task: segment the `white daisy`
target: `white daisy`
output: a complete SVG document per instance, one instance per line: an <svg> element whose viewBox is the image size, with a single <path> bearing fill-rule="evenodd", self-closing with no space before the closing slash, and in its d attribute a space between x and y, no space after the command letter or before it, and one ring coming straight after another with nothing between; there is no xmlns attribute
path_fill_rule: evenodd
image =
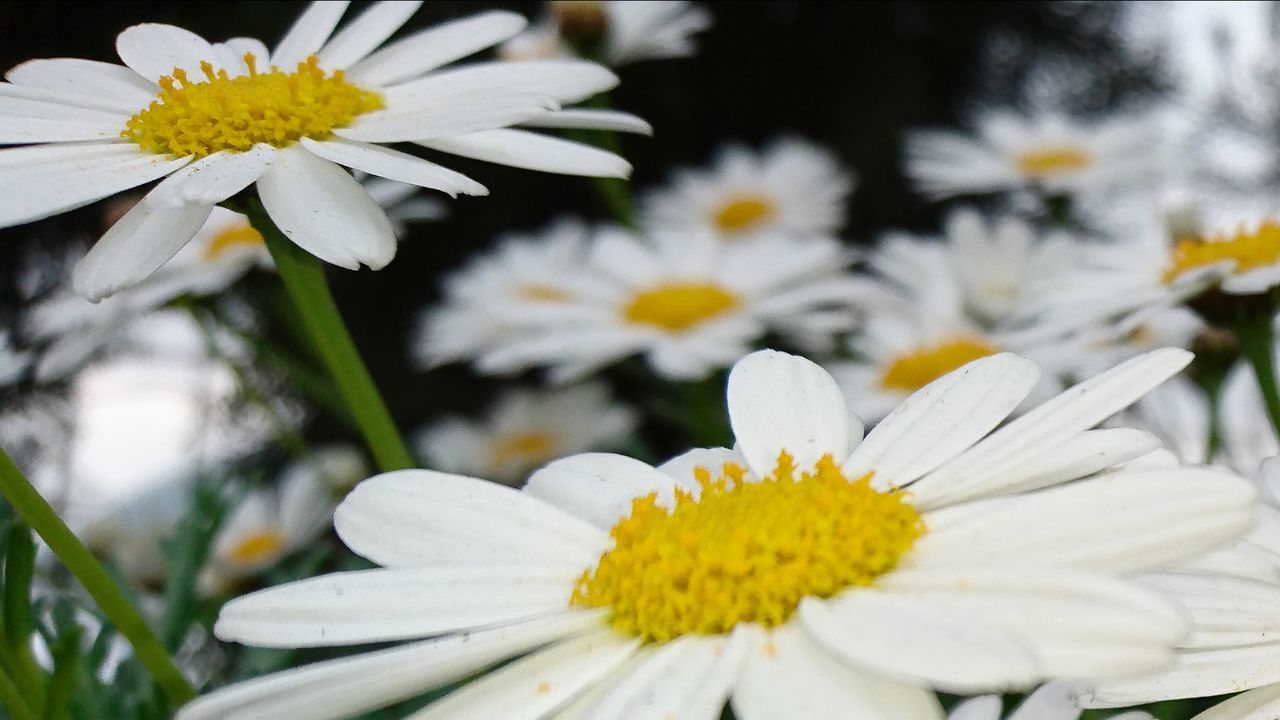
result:
<svg viewBox="0 0 1280 720"><path fill-rule="evenodd" d="M1002 698L995 695L987 695L967 700L957 705L947 716L948 720L999 720L1003 717L1007 720L1078 720L1082 710L1070 698L1071 685L1067 683L1050 683L1039 688L1020 703L1016 709L1007 716L1002 716ZM1154 720L1150 714L1139 711L1112 716L1111 720Z"/></svg>
<svg viewBox="0 0 1280 720"><path fill-rule="evenodd" d="M85 507L78 508L88 516L76 533L95 554L107 560L135 588L154 593L163 588L169 577L169 565L164 548L173 538L178 523L192 506L194 492L190 476L156 483L110 503L90 515Z"/></svg>
<svg viewBox="0 0 1280 720"><path fill-rule="evenodd" d="M799 336L801 342L813 343L816 335L831 336L854 325L851 306L858 293L860 281L841 272L849 263L849 254L837 241L767 238L748 244L723 244L708 234L655 233L647 238L616 230L600 231L591 243L587 268L563 279L572 289L562 301L527 303L521 327L493 347L480 348L475 362L483 372L505 373L540 365L550 366L553 380L567 381L631 355L642 353L655 372L672 379L698 379L737 360L749 351L752 343L771 330Z"/></svg>
<svg viewBox="0 0 1280 720"><path fill-rule="evenodd" d="M554 0L548 3L548 17L502 44L498 51L502 59L519 61L573 56L575 47L611 66L646 60L692 56L697 50L691 36L709 28L712 22L710 12L686 0L606 0L594 1Z"/></svg>
<svg viewBox="0 0 1280 720"><path fill-rule="evenodd" d="M1142 179L1155 165L1151 123L1147 119L1118 117L1089 122L1076 121L1064 115L1041 111L1026 116L1008 112L988 112L977 120L977 137L951 130L914 131L906 139L906 171L922 193L935 198L1033 188L1056 195L1105 184L1115 184Z"/></svg>
<svg viewBox="0 0 1280 720"><path fill-rule="evenodd" d="M559 112L560 104L577 102L616 85L617 78L605 68L586 62L486 63L441 70L446 65L501 42L525 28L523 17L494 10L420 31L378 49L416 10L420 2L377 2L337 34L333 33L347 2L315 2L270 53L260 41L242 37L215 44L179 27L147 23L126 29L116 40L123 66L76 59L32 60L11 70L1 86L0 143L29 145L0 152L0 192L9 200L0 211L0 227L47 217L157 179L165 179L108 231L76 270L75 290L96 300L145 278L175 254L207 219L214 205L255 184L266 213L288 238L320 259L349 269L382 267L392 259L397 245L387 216L342 166L448 193L486 194L484 186L449 169L380 144L410 142L443 152L548 172L625 177L630 166L618 156L591 147L511 128L515 125L592 127L597 115L585 110ZM614 113L603 124L616 125Z"/></svg>
<svg viewBox="0 0 1280 720"><path fill-rule="evenodd" d="M1184 631L1183 620L1164 600L1121 576L1190 557L1239 535L1249 526L1256 493L1248 482L1214 469L1116 467L1155 446L1144 432L1090 428L1186 365L1190 354L1172 349L1147 355L1091 380L998 430L994 430L1037 382L1034 364L1008 354L978 361L920 391L865 438L831 377L804 359L766 350L743 359L729 376L728 406L739 449L695 450L658 468L618 455L592 454L560 459L533 475L523 492L472 478L421 470L387 473L360 484L337 509L334 525L346 545L384 568L323 576L244 596L225 605L214 630L221 638L260 646L301 647L422 639L406 645L292 669L218 690L182 708L181 720L254 716L316 720L351 716L419 695L518 657L409 716L414 720L715 718L727 699L743 720L839 717L941 719L934 692L977 693L1028 687L1046 678L1121 674L1163 665Z"/></svg>
<svg viewBox="0 0 1280 720"><path fill-rule="evenodd" d="M637 427L639 419L633 410L616 402L602 383L586 383L577 386L537 391L511 391L501 397L482 423L456 418L449 418L423 431L417 441L418 453L429 460L428 465L449 472L487 478L510 485L522 483L530 472L554 459L591 450L614 449L620 446Z"/></svg>
<svg viewBox="0 0 1280 720"><path fill-rule="evenodd" d="M327 446L312 450L308 457L292 464L285 470L280 482L282 486L300 482L295 476L309 475L332 496L341 499L361 480L367 477L369 472L369 465L366 456L353 446L344 444Z"/></svg>
<svg viewBox="0 0 1280 720"><path fill-rule="evenodd" d="M795 138L781 138L759 153L737 144L724 147L707 170L684 169L676 173L669 188L653 191L644 199L643 222L654 229L682 232L695 231L708 232L727 240L751 239L767 235L780 235L793 237L834 236L844 224L846 201L854 186L854 179L832 152L815 144Z"/></svg>
<svg viewBox="0 0 1280 720"><path fill-rule="evenodd" d="M587 263L589 231L583 223L570 219L561 219L536 235L511 234L500 237L495 248L470 260L468 266L448 276L444 282L444 305L423 313L416 332L412 353L420 366L429 367L460 360L488 351L511 336L530 315L538 315L541 309L554 308L573 298L574 288L570 279L584 271Z"/></svg>

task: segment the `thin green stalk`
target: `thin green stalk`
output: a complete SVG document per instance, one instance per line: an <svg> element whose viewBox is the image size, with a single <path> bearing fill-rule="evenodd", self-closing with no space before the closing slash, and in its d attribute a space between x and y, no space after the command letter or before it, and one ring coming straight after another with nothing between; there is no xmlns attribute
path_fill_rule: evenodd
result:
<svg viewBox="0 0 1280 720"><path fill-rule="evenodd" d="M18 685L22 687L33 712L41 713L45 689L44 673L36 663L31 651L30 642L33 632L30 591L34 573L36 549L29 530L25 524L16 521L11 527L5 553L3 608L4 635L7 643L5 662Z"/></svg>
<svg viewBox="0 0 1280 720"><path fill-rule="evenodd" d="M91 553L66 525L48 503L31 485L6 453L0 448L0 491L21 517L36 531L58 558L84 587L109 620L130 643L140 661L152 675L156 684L174 706L179 706L195 696L195 691L179 670L138 610L130 603L120 586L115 583Z"/></svg>
<svg viewBox="0 0 1280 720"><path fill-rule="evenodd" d="M1280 389L1277 385L1272 312L1240 312L1237 324L1237 335L1239 339L1242 353L1252 366L1260 389L1269 418L1278 436L1280 436Z"/></svg>
<svg viewBox="0 0 1280 720"><path fill-rule="evenodd" d="M275 261L277 271L303 322L358 426L380 470L387 471L413 467L415 463L396 427L344 323L329 288L320 262L287 239L261 209L257 208L248 213L252 224L262 235Z"/></svg>
<svg viewBox="0 0 1280 720"><path fill-rule="evenodd" d="M0 668L0 707L3 707L13 720L38 720L37 716L27 705L17 687L6 673Z"/></svg>

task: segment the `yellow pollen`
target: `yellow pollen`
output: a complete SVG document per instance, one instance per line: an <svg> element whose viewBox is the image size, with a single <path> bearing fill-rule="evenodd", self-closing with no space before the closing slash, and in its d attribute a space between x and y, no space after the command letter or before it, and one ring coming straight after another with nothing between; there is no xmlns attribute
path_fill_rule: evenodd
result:
<svg viewBox="0 0 1280 720"><path fill-rule="evenodd" d="M922 347L894 358L885 371L880 381L882 388L912 392L921 388L940 377L977 359L995 354L1000 349L985 340L974 338L958 338L930 346Z"/></svg>
<svg viewBox="0 0 1280 720"><path fill-rule="evenodd" d="M721 634L746 621L773 628L789 620L804 597L829 598L849 587L869 585L894 567L926 529L921 517L900 491L879 492L870 485L871 474L850 481L828 455L822 458L811 472L799 472L785 451L773 473L759 482L744 481L745 469L727 462L716 479L705 467L694 472L701 489L700 497L678 489L673 508L660 507L655 493L633 500L631 512L610 530L615 546L582 574L569 601L573 607L609 608L612 626L647 642L661 643L686 634Z"/></svg>
<svg viewBox="0 0 1280 720"><path fill-rule="evenodd" d="M1233 272L1241 273L1280 262L1280 222L1268 220L1251 232L1242 227L1233 234L1179 241L1171 252L1168 263L1162 275L1162 281L1166 284L1170 283L1186 271L1224 261L1235 261Z"/></svg>
<svg viewBox="0 0 1280 720"><path fill-rule="evenodd" d="M285 545L284 537L278 532L273 530L264 530L247 535L238 542L229 553L229 559L236 564L249 565L267 560L281 551Z"/></svg>
<svg viewBox="0 0 1280 720"><path fill-rule="evenodd" d="M722 205L715 214L714 223L719 230L726 233L739 233L752 229L767 220L774 215L775 209L772 203L766 198L757 196L742 196L734 199Z"/></svg>
<svg viewBox="0 0 1280 720"><path fill-rule="evenodd" d="M555 437L548 433L530 432L511 435L495 443L489 450L488 454L491 465L495 467L504 467L511 464L517 464L521 466L533 466L552 458L558 451L559 443Z"/></svg>
<svg viewBox="0 0 1280 720"><path fill-rule="evenodd" d="M235 224L221 231L210 240L202 255L202 259L207 262L215 262L234 249L245 247L265 247L264 239L258 231L245 222Z"/></svg>
<svg viewBox="0 0 1280 720"><path fill-rule="evenodd" d="M518 294L524 299L543 302L565 302L571 299L570 295L566 292L560 289L547 285L530 284L524 286L519 289Z"/></svg>
<svg viewBox="0 0 1280 720"><path fill-rule="evenodd" d="M161 91L152 103L129 120L121 136L154 153L200 158L223 150L246 151L259 142L282 148L304 137L315 139L328 138L333 130L348 125L356 116L384 107L380 94L348 84L341 69L328 76L319 66L315 55L298 64L296 72L286 73L273 66L269 72L258 73L255 56L249 53L244 56L251 74L230 78L225 70L215 71L210 63L201 63L204 80L193 80L179 67L159 80Z"/></svg>
<svg viewBox="0 0 1280 720"><path fill-rule="evenodd" d="M648 325L674 332L684 331L702 322L738 307L740 302L737 296L714 284L671 282L660 285L638 293L624 309L623 314L626 321L635 324Z"/></svg>
<svg viewBox="0 0 1280 720"><path fill-rule="evenodd" d="M1092 164L1093 158L1089 153L1081 149L1072 147L1054 147L1036 150L1028 150L1016 154L1015 161L1017 167L1024 175L1039 178L1080 170Z"/></svg>

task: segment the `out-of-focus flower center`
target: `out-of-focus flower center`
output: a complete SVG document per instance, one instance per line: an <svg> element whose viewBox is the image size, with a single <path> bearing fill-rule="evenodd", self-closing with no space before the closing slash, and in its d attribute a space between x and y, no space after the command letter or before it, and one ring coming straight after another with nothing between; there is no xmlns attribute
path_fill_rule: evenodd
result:
<svg viewBox="0 0 1280 720"><path fill-rule="evenodd" d="M215 71L209 62L200 64L206 80L192 80L180 67L158 81L162 89L154 101L128 121L122 136L151 152L200 158L223 150L246 151L259 142L282 148L304 137L323 140L335 129L349 125L357 116L384 107L381 95L346 82L341 69L328 76L313 55L297 65L297 70L289 74L273 66L268 72L258 73L254 56L248 52L244 58L251 74L230 78L225 70Z"/></svg>
<svg viewBox="0 0 1280 720"><path fill-rule="evenodd" d="M754 229L771 218L775 212L775 208L772 202L766 198L757 196L743 196L724 203L716 212L714 216L715 226L722 232L731 234L744 232Z"/></svg>
<svg viewBox="0 0 1280 720"><path fill-rule="evenodd" d="M1186 271L1212 264L1227 261L1235 261L1233 272L1237 274L1280 262L1280 222L1268 220L1252 231L1242 228L1230 235L1178 241L1172 251L1162 276L1163 283L1170 283Z"/></svg>
<svg viewBox="0 0 1280 720"><path fill-rule="evenodd" d="M714 284L673 282L660 285L638 293L626 306L623 312L626 321L633 324L648 325L674 332L684 331L700 323L738 307L741 303L736 295Z"/></svg>
<svg viewBox="0 0 1280 720"><path fill-rule="evenodd" d="M265 242L261 234L246 222L229 226L217 234L209 241L202 254L202 259L207 262L215 262L221 259L234 250L240 248L265 247Z"/></svg>
<svg viewBox="0 0 1280 720"><path fill-rule="evenodd" d="M549 285L529 284L521 287L518 292L521 298L540 302L566 302L572 298L566 291Z"/></svg>
<svg viewBox="0 0 1280 720"><path fill-rule="evenodd" d="M510 435L499 440L490 447L488 454L491 465L496 468L519 467L533 467L553 458L559 452L560 444L556 437L547 432L527 432Z"/></svg>
<svg viewBox="0 0 1280 720"><path fill-rule="evenodd" d="M270 559L280 553L285 545L285 539L280 532L273 530L264 530L247 534L234 545L228 555L229 561L241 565L254 565Z"/></svg>
<svg viewBox="0 0 1280 720"><path fill-rule="evenodd" d="M957 338L934 345L918 348L898 356L889 363L880 380L881 386L886 389L912 392L921 388L940 377L973 361L1000 352L996 346L980 338Z"/></svg>
<svg viewBox="0 0 1280 720"><path fill-rule="evenodd" d="M1092 155L1080 148L1064 146L1022 151L1016 154L1015 159L1016 166L1024 174L1031 177L1040 178L1080 170L1094 163Z"/></svg>
<svg viewBox="0 0 1280 720"><path fill-rule="evenodd" d="M631 512L611 529L614 547L581 576L571 598L571 606L608 608L615 629L659 644L686 634L720 634L745 621L773 628L789 620L804 597L830 597L849 587L870 585L879 576L893 569L926 529L920 516L900 491L879 492L870 485L871 474L850 481L827 455L811 471L800 472L785 451L772 474L758 482L744 481L745 468L725 463L718 478L703 467L694 472L702 491L698 495L677 489L674 508L661 507L655 493L633 501Z"/></svg>

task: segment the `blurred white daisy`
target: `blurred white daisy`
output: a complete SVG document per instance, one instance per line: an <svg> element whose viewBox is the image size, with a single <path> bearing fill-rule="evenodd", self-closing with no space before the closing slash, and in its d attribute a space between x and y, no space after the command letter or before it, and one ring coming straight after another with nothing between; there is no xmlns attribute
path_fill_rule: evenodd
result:
<svg viewBox="0 0 1280 720"><path fill-rule="evenodd" d="M17 349L12 346L10 334L6 331L0 331L0 388L19 380L25 374L31 363L31 354Z"/></svg>
<svg viewBox="0 0 1280 720"><path fill-rule="evenodd" d="M1070 683L1048 683L1029 695L1006 717L1002 712L1002 697L994 695L987 695L969 699L955 706L947 716L948 720L1030 720L1078 720L1082 711L1070 698ZM1153 720L1150 713L1136 711L1113 716L1110 720Z"/></svg>
<svg viewBox="0 0 1280 720"><path fill-rule="evenodd" d="M489 351L516 332L526 320L573 299L575 290L571 279L586 271L589 231L583 223L570 219L560 219L541 232L533 235L509 234L499 238L495 248L471 259L466 267L445 277L443 304L424 313L419 323L411 352L420 366L429 367L460 360Z"/></svg>
<svg viewBox="0 0 1280 720"><path fill-rule="evenodd" d="M85 508L78 508L88 516L76 533L95 554L107 560L129 583L131 587L153 593L162 589L169 578L169 565L164 548L173 538L178 523L193 506L194 490L190 477L180 477L158 482L98 508L91 513Z"/></svg>
<svg viewBox="0 0 1280 720"><path fill-rule="evenodd" d="M685 0L554 0L549 3L546 17L527 30L503 43L498 51L502 59L519 61L567 57L576 54L575 49L613 67L638 61L692 56L696 51L692 35L710 28L712 21L710 13L703 8Z"/></svg>
<svg viewBox="0 0 1280 720"><path fill-rule="evenodd" d="M577 386L537 391L511 391L501 397L481 423L451 417L421 432L417 441L418 453L426 458L429 466L444 471L486 478L511 485L522 484L530 472L555 459L584 451L615 449L624 443L637 426L639 419L633 410L613 399L606 386L599 383L585 383Z"/></svg>
<svg viewBox="0 0 1280 720"><path fill-rule="evenodd" d="M1033 188L1052 194L1070 193L1076 190L1139 180L1155 166L1155 151L1149 119L1115 117L1089 122L1076 121L1060 114L1041 111L1026 116L1008 112L988 112L977 120L977 136L950 130L916 130L906 138L906 171L921 192L935 198Z"/></svg>
<svg viewBox="0 0 1280 720"><path fill-rule="evenodd" d="M821 236L835 237L844 224L846 203L855 180L830 150L797 138L781 138L759 153L738 144L723 147L708 169L685 169L677 172L668 188L653 191L645 198L642 219L650 228L679 232L700 231L728 240L752 239L770 234L802 238Z"/></svg>
<svg viewBox="0 0 1280 720"><path fill-rule="evenodd" d="M396 245L389 218L342 166L448 193L486 194L483 185L439 165L382 145L407 141L443 152L548 172L625 177L631 168L619 156L588 146L511 128L516 125L592 127L592 110L558 112L562 103L577 102L616 85L617 77L601 66L580 61L494 62L440 70L446 65L497 44L522 30L527 21L513 13L492 11L425 29L378 49L417 10L420 2L377 2L337 34L333 33L347 2L320 2L310 5L271 53L260 41L242 37L214 44L182 28L157 24L131 26L119 35L116 46L124 66L74 59L31 60L9 71L0 90L7 104L0 116L0 143L28 146L0 151L0 192L10 200L0 210L0 227L41 219L155 180L165 179L108 231L76 269L75 291L97 300L149 276L188 242L218 203L255 184L264 208L282 232L309 253L347 269L384 267L395 255Z"/></svg>
<svg viewBox="0 0 1280 720"><path fill-rule="evenodd" d="M335 513L335 528L348 547L384 568L323 576L251 594L225 605L214 630L224 640L277 648L417 640L409 644L285 671L218 690L180 709L181 720L253 715L318 720L352 717L499 667L413 714L413 719L716 717L727 699L737 716L754 720L836 716L940 719L944 715L932 690L969 694L1029 687L1047 678L1118 675L1163 666L1186 627L1168 602L1123 576L1190 557L1240 535L1250 524L1256 494L1250 483L1220 470L1176 467L1150 471L1117 466L1154 448L1155 440L1140 431L1089 429L1186 365L1190 354L1170 349L1147 355L1091 380L998 430L994 430L1037 382L1035 365L1010 354L984 359L925 388L865 438L832 379L809 361L768 350L744 358L729 375L728 406L739 449L696 449L658 468L618 455L590 454L561 459L534 474L522 492L473 478L419 470L386 473L358 485Z"/></svg>
<svg viewBox="0 0 1280 720"><path fill-rule="evenodd" d="M616 229L599 232L591 243L587 268L563 279L571 291L559 302L526 302L527 319L500 341L474 350L477 368L488 373L506 373L536 366L549 366L553 381L569 381L626 357L642 353L653 371L670 379L693 380L730 365L751 350L751 344L772 330L810 344L853 326L855 319L851 306L861 283L843 272L850 254L836 241L774 237L747 244L723 244L708 234L655 233L643 238Z"/></svg>

